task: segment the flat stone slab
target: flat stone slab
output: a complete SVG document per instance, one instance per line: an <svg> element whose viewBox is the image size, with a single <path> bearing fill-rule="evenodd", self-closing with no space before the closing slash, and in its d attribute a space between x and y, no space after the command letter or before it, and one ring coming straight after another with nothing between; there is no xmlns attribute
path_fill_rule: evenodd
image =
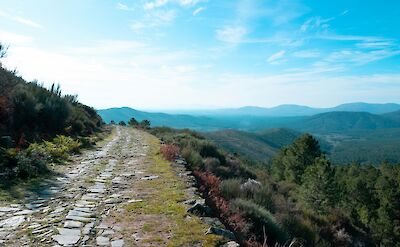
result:
<svg viewBox="0 0 400 247"><path fill-rule="evenodd" d="M156 179L160 176L151 175L153 176L145 176L140 179L142 180L151 180Z"/></svg>
<svg viewBox="0 0 400 247"><path fill-rule="evenodd" d="M14 207L0 207L0 212L13 212L18 211L21 209Z"/></svg>
<svg viewBox="0 0 400 247"><path fill-rule="evenodd" d="M78 228L82 227L83 223L79 221L66 221L64 224L64 228Z"/></svg>
<svg viewBox="0 0 400 247"><path fill-rule="evenodd" d="M110 241L108 237L107 237L100 236L96 238L96 241L97 245L102 246L108 246L110 245Z"/></svg>
<svg viewBox="0 0 400 247"><path fill-rule="evenodd" d="M80 230L78 229L74 229L58 228L58 230L60 234L58 235L53 236L51 237L61 245L64 245L69 246L74 245L80 240L81 236Z"/></svg>
<svg viewBox="0 0 400 247"><path fill-rule="evenodd" d="M111 242L111 247L122 247L124 244L124 240L122 239L117 239L119 240L115 240Z"/></svg>
<svg viewBox="0 0 400 247"><path fill-rule="evenodd" d="M25 216L14 216L7 219L0 221L0 228L16 229L16 228L26 220Z"/></svg>

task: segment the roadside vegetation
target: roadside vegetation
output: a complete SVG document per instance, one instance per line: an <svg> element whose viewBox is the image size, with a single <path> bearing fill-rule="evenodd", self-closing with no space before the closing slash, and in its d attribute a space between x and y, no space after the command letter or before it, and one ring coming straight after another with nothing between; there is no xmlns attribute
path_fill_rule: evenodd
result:
<svg viewBox="0 0 400 247"><path fill-rule="evenodd" d="M19 179L25 179L34 178L49 173L49 163L61 164L72 154L78 153L81 148L88 147L95 143L99 136L95 134L102 130L103 122L94 109L78 102L76 95L63 95L59 86L53 85L48 89L36 81L28 82L21 78L16 71L12 71L0 66L0 173L3 183L15 181ZM0 44L0 58L6 57L6 48Z"/></svg>
<svg viewBox="0 0 400 247"><path fill-rule="evenodd" d="M306 134L301 136L291 144L283 148L269 165L257 164L220 150L211 142L198 133L188 130L176 130L168 128L154 128L149 131L165 143L161 150L166 158L179 154L185 158L196 177L200 189L211 207L227 228L234 232L243 246L272 246L276 244L283 246L399 246L400 238L400 188L400 165L364 166L358 165L332 166L321 150L318 142L313 136Z"/></svg>

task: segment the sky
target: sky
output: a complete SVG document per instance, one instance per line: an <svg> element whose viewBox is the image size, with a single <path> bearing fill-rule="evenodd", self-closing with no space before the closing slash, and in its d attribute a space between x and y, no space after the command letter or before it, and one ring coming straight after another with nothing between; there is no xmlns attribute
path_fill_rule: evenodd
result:
<svg viewBox="0 0 400 247"><path fill-rule="evenodd" d="M78 94L80 101L98 109L125 106L141 109L203 109L248 106L261 106L268 107L284 104L298 104L319 107L327 107L349 102L400 103L400 0L377 1L373 0L180 0L67 0L63 1L43 0L0 0L0 42L9 46L8 55L2 62L8 69L14 69L28 81L37 80L47 87L53 83L59 83L65 94Z"/></svg>

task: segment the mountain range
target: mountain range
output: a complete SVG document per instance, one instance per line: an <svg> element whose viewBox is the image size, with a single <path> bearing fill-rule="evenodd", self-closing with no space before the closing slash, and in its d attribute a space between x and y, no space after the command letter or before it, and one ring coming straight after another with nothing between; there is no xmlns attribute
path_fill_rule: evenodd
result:
<svg viewBox="0 0 400 247"><path fill-rule="evenodd" d="M261 115L260 111L266 108L261 108L247 107L234 110L214 110L212 114L207 115L171 114L139 111L128 107L114 108L98 110L104 121L108 123L112 120L116 122L123 121L128 121L133 117L140 121L144 119L150 120L153 126L166 126L176 128L188 128L203 131L210 131L224 129L232 129L250 131L257 131L272 128L287 128L314 133L347 132L345 131L375 129L400 128L400 105L394 104L379 104L354 103L337 106L333 108L328 108L332 111L310 115L311 111L317 111L317 108L307 108L303 106L287 105L277 107L269 109L270 114L275 114L276 116ZM288 115L291 111L292 115Z"/></svg>
<svg viewBox="0 0 400 247"><path fill-rule="evenodd" d="M259 116L281 117L298 116L309 116L322 113L342 111L357 112L366 112L376 114L382 114L395 111L400 110L400 104L393 103L377 104L359 102L343 104L329 108L316 108L302 105L288 104L281 105L269 108L253 106L248 106L237 108L232 108L209 110L198 110L164 111L165 113L176 114L184 114L196 116L236 116L240 115Z"/></svg>

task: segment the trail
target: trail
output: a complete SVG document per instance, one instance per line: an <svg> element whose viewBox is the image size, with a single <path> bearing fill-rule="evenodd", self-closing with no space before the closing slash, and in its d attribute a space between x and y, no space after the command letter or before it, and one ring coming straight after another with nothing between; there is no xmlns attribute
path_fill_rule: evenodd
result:
<svg viewBox="0 0 400 247"><path fill-rule="evenodd" d="M122 229L106 224L103 219L113 211L117 205L132 200L127 194L132 189L129 185L133 179L137 178L142 173L135 168L141 162L146 155L148 146L138 130L133 135L125 128L117 127L115 136L103 146L94 151L88 151L77 158L70 166L64 176L46 180L41 182L36 191L28 193L24 200L17 204L2 204L0 208L0 244L10 246L52 246L56 245L69 246L95 245L106 246L124 246L124 240L120 232Z"/></svg>

